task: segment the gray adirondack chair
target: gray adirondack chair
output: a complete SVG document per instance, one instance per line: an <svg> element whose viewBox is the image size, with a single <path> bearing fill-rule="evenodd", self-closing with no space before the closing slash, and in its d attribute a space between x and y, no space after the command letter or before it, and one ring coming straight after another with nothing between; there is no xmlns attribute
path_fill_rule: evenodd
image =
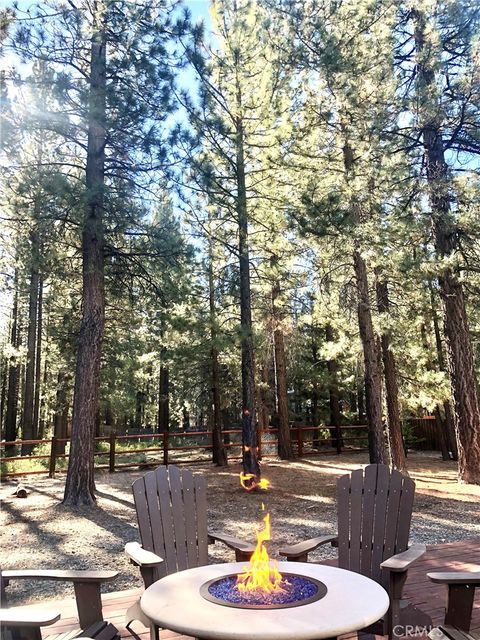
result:
<svg viewBox="0 0 480 640"><path fill-rule="evenodd" d="M410 605L406 607L401 606L401 595L410 565L425 553L426 547L422 544L408 545L411 519L415 489L415 482L397 471L390 471L386 465L373 464L340 477L337 482L338 534L326 535L285 547L279 552L289 560L307 562L309 553L320 546L329 543L338 549L338 567L360 573L382 584L389 594L391 604L383 623L382 632L392 637L394 627L399 624L416 624L427 625L431 623L430 618Z"/></svg>
<svg viewBox="0 0 480 640"><path fill-rule="evenodd" d="M42 640L41 628L52 624L59 620L61 614L54 610L41 610L25 607L18 607L4 608L6 597L5 589L12 580L47 580L71 582L74 586L80 628L76 635L69 634L69 638L82 637L94 638L100 640L119 640L118 630L111 624L103 620L100 590L100 585L117 577L118 573L113 571L53 570L3 570L0 575L0 581L2 600L2 607L0 611L1 640Z"/></svg>
<svg viewBox="0 0 480 640"><path fill-rule="evenodd" d="M186 569L208 564L208 544L221 542L235 551L235 561L247 561L255 547L243 541L222 533L207 532L207 500L206 491L207 485L205 477L171 465L167 467L160 466L135 481L132 486L141 541L141 545L135 542L127 543L125 551L133 564L137 565L140 569L146 588L163 576ZM140 620L147 627L151 623L142 612L138 601L128 609L126 616L127 629L133 620ZM157 638L157 629L152 627L152 634Z"/></svg>
<svg viewBox="0 0 480 640"><path fill-rule="evenodd" d="M431 630L429 637L433 640L475 640L473 636L469 634L471 623L475 591L476 588L480 588L480 571L469 572L454 571L450 572L433 572L427 574L428 578L436 583L444 584L448 586L448 594L446 612L444 624Z"/></svg>

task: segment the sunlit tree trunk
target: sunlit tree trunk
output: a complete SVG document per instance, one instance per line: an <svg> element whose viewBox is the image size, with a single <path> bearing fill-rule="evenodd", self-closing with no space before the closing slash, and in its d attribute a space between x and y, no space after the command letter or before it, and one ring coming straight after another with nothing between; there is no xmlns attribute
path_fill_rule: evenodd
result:
<svg viewBox="0 0 480 640"><path fill-rule="evenodd" d="M27 335L27 357L25 373L25 380L23 400L22 440L30 440L35 439L34 422L34 405L35 383L36 359L37 323L38 304L39 288L39 272L38 265L39 243L38 233L35 229L31 235L30 239L31 243L31 266L29 286L29 305ZM22 455L27 455L31 453L34 445L30 444L22 444Z"/></svg>
<svg viewBox="0 0 480 640"><path fill-rule="evenodd" d="M41 439L39 426L40 406L41 379L42 375L41 365L42 361L42 342L43 320L43 278L40 273L39 281L38 302L37 327L36 354L35 373L35 386L33 412L33 430L36 438Z"/></svg>
<svg viewBox="0 0 480 640"><path fill-rule="evenodd" d="M365 377L365 394L368 431L369 457L371 463L388 463L383 432L382 409L382 386L377 347L372 318L367 267L359 246L355 243L353 258L357 292L357 312L360 335L363 349ZM354 157L353 150L347 140L343 147L344 163L347 183L354 169ZM357 224L361 224L362 218L358 203L353 197L351 204L353 218Z"/></svg>
<svg viewBox="0 0 480 640"><path fill-rule="evenodd" d="M338 367L337 362L333 357L327 361L327 367L329 375L329 380L328 384L329 394L330 424L334 428L330 430L330 436L335 444L338 453L342 445L340 428L341 422L341 416L338 385ZM325 337L327 342L334 342L334 337L333 328L331 324L327 324L325 328Z"/></svg>
<svg viewBox="0 0 480 640"><path fill-rule="evenodd" d="M446 448L451 454L453 460L458 461L458 451L454 420L452 410L451 403L447 398L438 409L438 418L443 429L444 433ZM432 320L434 332L438 367L442 371L447 372L447 366L445 362L443 344L433 290L430 288L431 300Z"/></svg>
<svg viewBox="0 0 480 640"><path fill-rule="evenodd" d="M228 463L226 450L223 439L222 417L220 391L220 378L218 357L217 338L216 310L215 305L215 288L213 266L213 259L212 242L209 238L208 267L209 301L210 323L210 333L211 347L210 351L211 361L211 394L212 416L212 461L218 466L226 466Z"/></svg>
<svg viewBox="0 0 480 640"><path fill-rule="evenodd" d="M381 347L388 419L388 427L392 466L404 472L406 471L406 459L402 436L398 393L397 372L395 358L390 345L390 337L388 331L384 330L381 336ZM389 306L388 287L386 281L377 276L376 285L377 305L380 313L385 314L389 312Z"/></svg>
<svg viewBox="0 0 480 640"><path fill-rule="evenodd" d="M276 390L278 421L278 454L281 459L291 459L294 457L293 452L289 422L287 380L284 338L281 322L282 320L282 313L278 306L278 299L280 295L280 283L275 280L272 290L272 309L273 331L274 351L276 382ZM273 256L271 260L272 267L278 262L277 256Z"/></svg>
<svg viewBox="0 0 480 640"><path fill-rule="evenodd" d="M458 451L459 479L468 483L480 484L480 414L472 346L465 305L463 286L457 274L446 262L457 250L457 234L450 207L450 191L452 184L445 158L442 124L442 110L438 101L433 99L437 90L435 71L436 61L433 57L430 38L427 34L426 16L421 10L413 9L411 13L414 21L414 34L417 63L417 94L421 107L421 131L425 155L430 201L431 222L436 252L439 258L446 261L438 278L440 294L443 306L444 329L448 358L448 367L451 384Z"/></svg>
<svg viewBox="0 0 480 640"><path fill-rule="evenodd" d="M236 205L239 236L240 292L241 338L242 415L242 457L244 474L252 476L247 482L247 486L255 485L260 479L260 467L258 458L256 435L255 394L255 374L253 340L251 301L250 268L249 253L247 199L245 171L244 142L244 127L242 117L242 97L240 84L237 78L236 97L237 109L235 142L236 146L236 169L237 191Z"/></svg>
<svg viewBox="0 0 480 640"><path fill-rule="evenodd" d="M8 384L5 419L5 428L4 432L6 441L15 441L17 433L17 421L18 399L20 368L17 357L13 356L9 362L8 371ZM15 269L14 282L14 293L12 313L12 319L10 339L10 344L13 349L18 349L20 342L20 332L18 320L19 306L19 296L18 269ZM15 448L10 446L5 448L6 455L10 455Z"/></svg>
<svg viewBox="0 0 480 640"><path fill-rule="evenodd" d="M85 207L82 238L83 279L82 318L78 343L74 393L71 446L64 498L64 505L95 504L94 461L94 439L98 402L99 377L105 319L103 214L104 198L105 145L106 139L105 121L106 99L106 49L104 4L98 0L92 7L94 21L91 48L87 153Z"/></svg>

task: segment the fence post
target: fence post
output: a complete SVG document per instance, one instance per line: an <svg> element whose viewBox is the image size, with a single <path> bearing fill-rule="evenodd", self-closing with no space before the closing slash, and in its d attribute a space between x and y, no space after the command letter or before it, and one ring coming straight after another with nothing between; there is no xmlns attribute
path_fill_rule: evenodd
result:
<svg viewBox="0 0 480 640"><path fill-rule="evenodd" d="M336 449L337 455L341 454L342 450L341 428L340 425L336 425L335 434L336 432Z"/></svg>
<svg viewBox="0 0 480 640"><path fill-rule="evenodd" d="M57 438L54 436L52 436L51 441L50 459L49 464L49 478L54 478L55 476L56 462L57 442Z"/></svg>
<svg viewBox="0 0 480 640"><path fill-rule="evenodd" d="M114 474L115 470L115 460L116 438L116 433L117 432L113 431L110 433L109 440L109 446L110 444L109 453L109 472Z"/></svg>
<svg viewBox="0 0 480 640"><path fill-rule="evenodd" d="M303 431L301 427L302 426L297 426L297 431L298 451L298 457L302 458L303 454Z"/></svg>
<svg viewBox="0 0 480 640"><path fill-rule="evenodd" d="M166 467L168 464L168 460L169 440L169 432L164 430L163 435L163 463Z"/></svg>

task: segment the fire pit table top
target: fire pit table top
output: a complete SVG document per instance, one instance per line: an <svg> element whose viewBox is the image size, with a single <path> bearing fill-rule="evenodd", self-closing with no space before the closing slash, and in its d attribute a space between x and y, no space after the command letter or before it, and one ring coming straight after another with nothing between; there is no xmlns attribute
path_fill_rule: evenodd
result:
<svg viewBox="0 0 480 640"><path fill-rule="evenodd" d="M247 609L224 606L205 599L199 591L206 581L243 571L246 563L213 564L172 574L156 582L145 591L141 599L141 607L144 613L160 627L198 638L210 640L319 640L362 629L383 617L389 607L389 599L385 590L376 582L359 574L334 567L313 564L279 562L278 567L280 572L296 574L313 578L324 583L328 589L326 595L317 601L295 607L278 609Z"/></svg>

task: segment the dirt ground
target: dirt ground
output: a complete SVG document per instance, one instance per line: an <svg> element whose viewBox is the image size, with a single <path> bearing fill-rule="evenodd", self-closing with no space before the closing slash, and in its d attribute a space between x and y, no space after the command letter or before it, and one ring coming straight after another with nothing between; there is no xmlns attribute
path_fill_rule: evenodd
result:
<svg viewBox="0 0 480 640"><path fill-rule="evenodd" d="M130 485L144 471L99 475L97 479L98 503L96 508L67 508L60 505L65 476L61 475L55 480L31 476L21 483L31 491L25 500L13 495L17 482L4 482L0 488L2 506L0 520L0 564L1 568L75 569L100 568L117 570L120 574L116 581L105 585L105 590L116 591L141 585L138 572L128 561L123 552L124 543L139 539ZM194 471L208 475L208 510L209 526L212 531L223 531L254 542L254 527L261 524L263 503L271 515L273 539L269 547L273 557L280 546L317 535L336 532L335 482L337 477L369 462L364 454L343 454L339 457L322 455L311 459L291 462L269 461L263 463L263 475L273 483L268 492L248 493L239 487L238 476L241 466L233 464L226 469L218 469L209 464L191 465ZM409 471L417 486L411 534L411 542L440 543L480 536L480 486L457 484L455 463L441 461L438 454L422 453L409 454ZM73 592L70 586L59 583L21 581L8 587L8 602L25 604L38 600L68 596ZM210 548L211 562L231 561L234 553L218 544ZM335 554L333 549L325 547L311 556L316 559Z"/></svg>

